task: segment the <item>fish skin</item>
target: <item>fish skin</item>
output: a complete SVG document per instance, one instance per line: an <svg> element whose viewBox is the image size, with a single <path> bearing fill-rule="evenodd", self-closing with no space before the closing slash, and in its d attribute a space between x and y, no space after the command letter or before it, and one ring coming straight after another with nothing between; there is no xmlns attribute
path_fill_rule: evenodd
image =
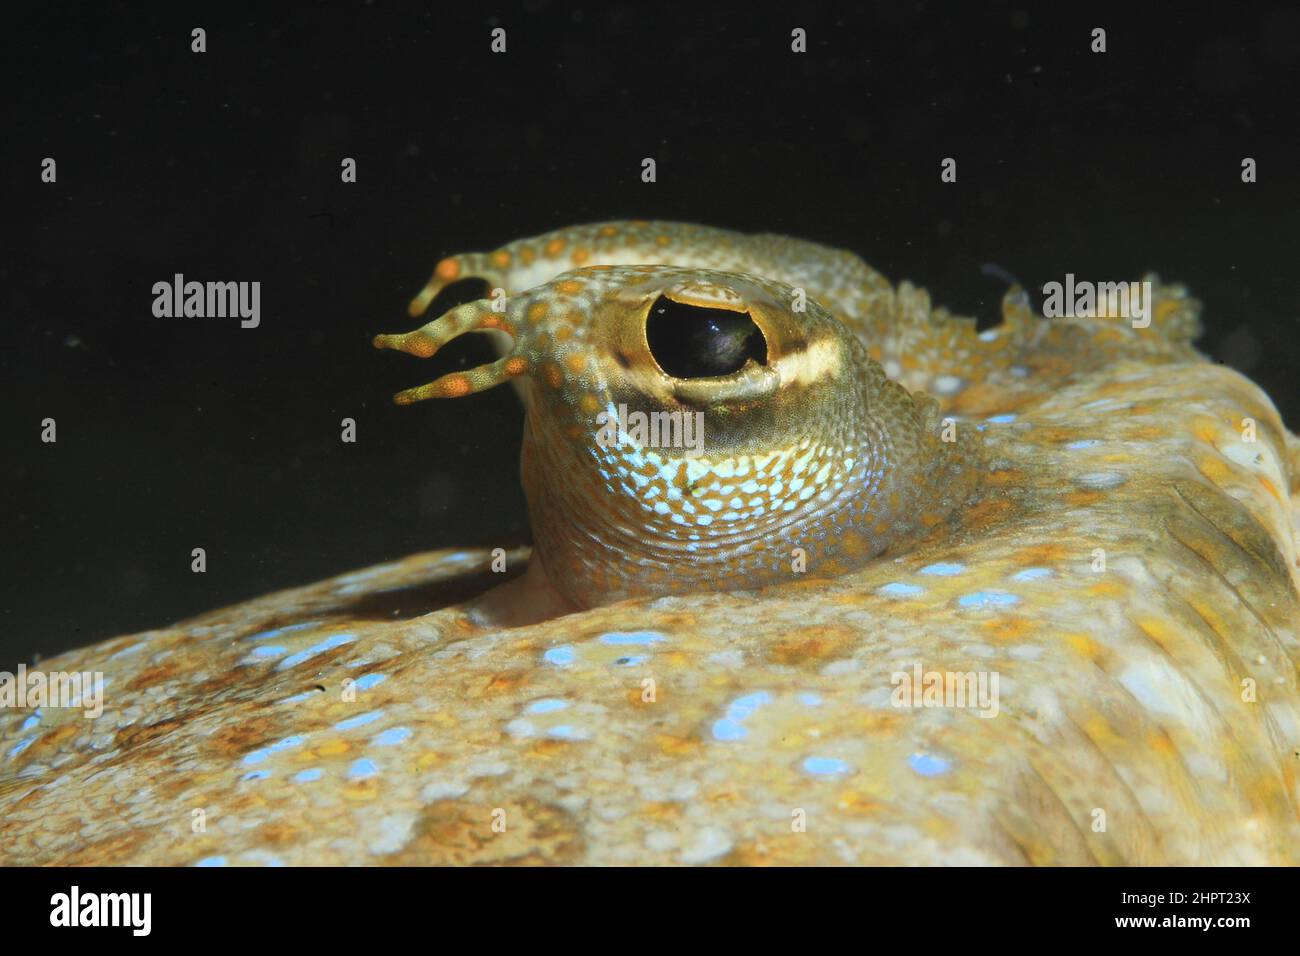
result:
<svg viewBox="0 0 1300 956"><path fill-rule="evenodd" d="M1162 287L1151 335L1113 323L1041 323L1009 292L998 333L986 339L905 283L893 290L869 281L866 306L840 318L902 386L919 393L947 374L964 384L934 400L980 434L986 467L979 497L943 524L841 575L808 574L766 588L644 596L510 629L485 625L466 601L496 579L489 550L433 551L44 660L43 671L103 671L108 679L104 715L87 721L78 710L0 711L0 865L22 864L1105 864L1295 864L1300 853L1296 774L1300 764L1300 583L1295 542L1300 448L1258 386L1194 352L1195 306L1179 287ZM969 707L894 707L895 674L923 671L998 674L997 716ZM828 250L830 276L864 273ZM505 577L524 570L528 552L507 553ZM690 245L683 266L714 271L730 263L701 263ZM567 250L603 224L563 233ZM536 264L555 237L524 241L534 243ZM652 222L630 231L677 236Z"/></svg>

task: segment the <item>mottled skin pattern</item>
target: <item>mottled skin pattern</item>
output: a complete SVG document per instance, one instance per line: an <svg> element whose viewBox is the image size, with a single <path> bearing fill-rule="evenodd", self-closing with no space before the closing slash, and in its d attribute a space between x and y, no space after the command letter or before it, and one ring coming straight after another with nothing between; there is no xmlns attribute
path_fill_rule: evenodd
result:
<svg viewBox="0 0 1300 956"><path fill-rule="evenodd" d="M1300 448L1256 385L1195 353L1196 305L1179 287L1159 287L1149 329L1116 318L1042 321L1013 289L1000 327L980 334L905 283L895 290L853 256L804 243L663 223L610 223L573 229L442 262L412 310L420 315L443 285L469 275L505 290L504 313L476 303L383 344L426 356L464 330L500 328L513 337L501 361L403 395L449 398L509 380L526 384L525 484L544 572L534 560L526 576L585 610L506 628L469 600L495 581L488 552L433 552L42 661L43 670L103 670L109 679L102 718L67 710L0 712L0 863L1243 863L1295 863L1300 856L1296 777L1300 762L1296 521ZM719 495L741 460L774 456L757 489L765 513L730 519L745 532L709 538L706 525L656 521L649 486L618 472L631 453L593 455L588 416L610 397L662 407L739 408L712 430L700 472L659 492L686 519L682 503ZM652 298L662 294L750 313L769 344L768 363L722 380L666 381L636 333ZM927 671L998 673L1001 703L994 718L968 707L896 708L891 675L919 664ZM806 503L851 492L836 518L795 505L792 523L770 518L801 453L825 448ZM876 448L876 477L833 466L852 447ZM772 560L806 548L806 571ZM522 552L505 555L509 576L530 559ZM806 312L793 310L796 286L810 297ZM934 439L949 417L955 441ZM673 470L671 449L654 466Z"/></svg>

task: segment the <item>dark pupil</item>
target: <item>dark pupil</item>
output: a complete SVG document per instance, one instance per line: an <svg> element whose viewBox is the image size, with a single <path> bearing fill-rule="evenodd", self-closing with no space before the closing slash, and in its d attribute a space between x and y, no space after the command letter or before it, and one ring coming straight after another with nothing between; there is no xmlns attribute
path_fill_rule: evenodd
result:
<svg viewBox="0 0 1300 956"><path fill-rule="evenodd" d="M739 371L749 359L763 365L767 358L766 342L760 330L747 314L680 304L661 297L653 305L648 316L646 332L651 353L664 372L675 378L695 378L725 376Z"/></svg>

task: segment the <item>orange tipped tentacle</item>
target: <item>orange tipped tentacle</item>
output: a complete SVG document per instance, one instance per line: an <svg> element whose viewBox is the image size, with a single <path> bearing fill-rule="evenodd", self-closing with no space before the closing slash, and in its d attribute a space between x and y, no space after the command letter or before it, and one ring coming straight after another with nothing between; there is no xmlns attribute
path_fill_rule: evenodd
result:
<svg viewBox="0 0 1300 956"><path fill-rule="evenodd" d="M492 266L496 254L462 253L441 259L427 283L408 305L408 312L413 318L422 316L436 296L449 285L462 279L473 278L483 279L491 286L502 285L504 280L502 271Z"/></svg>
<svg viewBox="0 0 1300 956"><path fill-rule="evenodd" d="M438 398L456 398L490 389L527 372L527 360L514 356L508 356L490 363L467 370L447 374L427 384L399 392L393 397L396 404L405 405L424 400Z"/></svg>
<svg viewBox="0 0 1300 956"><path fill-rule="evenodd" d="M412 332L378 335L372 341L376 348L402 351L420 358L428 358L454 339L469 332L503 332L513 334L511 325L502 314L493 310L485 299L458 307Z"/></svg>
<svg viewBox="0 0 1300 956"><path fill-rule="evenodd" d="M515 342L516 328L509 316L493 309L487 299L459 306L413 332L377 335L372 341L376 348L395 350L421 358L429 358L459 336L470 333L503 333L511 338L511 345L498 360L472 369L450 373L424 385L402 391L394 399L399 405L432 398L452 398L486 390L524 374L529 370L529 361L520 354Z"/></svg>

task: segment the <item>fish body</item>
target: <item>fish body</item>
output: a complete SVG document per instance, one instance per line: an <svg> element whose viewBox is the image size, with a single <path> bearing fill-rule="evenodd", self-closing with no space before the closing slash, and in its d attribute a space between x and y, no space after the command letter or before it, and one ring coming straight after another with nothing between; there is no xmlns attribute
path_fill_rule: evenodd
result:
<svg viewBox="0 0 1300 956"><path fill-rule="evenodd" d="M444 260L411 309L421 315L444 285L472 274L505 291L504 312L485 299L380 344L427 356L464 331L502 331L510 342L497 362L403 393L403 400L457 396L512 380L528 407L523 470L537 549L432 551L42 661L42 670L104 673L104 713L92 720L73 707L0 712L0 864L1294 864L1300 852L1296 775L1300 765L1300 597L1295 534L1300 448L1258 386L1194 350L1197 305L1182 288L1152 282L1148 325L1107 314L1058 322L1031 315L1021 292L1007 293L1001 325L982 333L905 282L895 288L854 256L801 241L665 223L602 223ZM767 346L733 370L705 376L669 376L645 329L662 301L751 318ZM704 413L703 452L598 444L596 415L617 404ZM732 326L718 353L729 362L739 337ZM874 453L874 471L842 464Z"/></svg>

